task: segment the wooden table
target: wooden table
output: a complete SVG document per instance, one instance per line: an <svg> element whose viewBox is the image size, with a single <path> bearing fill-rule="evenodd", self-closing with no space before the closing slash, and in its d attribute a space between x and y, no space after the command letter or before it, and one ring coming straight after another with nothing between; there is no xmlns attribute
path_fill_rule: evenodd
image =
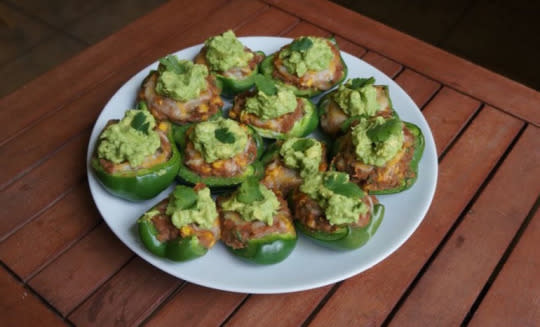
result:
<svg viewBox="0 0 540 327"><path fill-rule="evenodd" d="M147 324L151 326L210 326L222 324L236 326L370 326L386 324L397 326L455 326L465 322L475 326L540 326L540 217L537 209L540 186L540 93L353 12L325 1L247 1L173 0L1 100L1 169L0 280L0 318L4 326L94 325L98 326ZM270 295L239 294L204 288L169 276L135 256L110 231L95 208L86 182L85 155L91 128L105 103L130 76L163 55L198 43L231 27L240 35L335 35L341 48L382 70L404 88L421 108L434 133L439 159L439 180L434 201L421 226L398 251L368 271L333 285L297 293Z"/></svg>

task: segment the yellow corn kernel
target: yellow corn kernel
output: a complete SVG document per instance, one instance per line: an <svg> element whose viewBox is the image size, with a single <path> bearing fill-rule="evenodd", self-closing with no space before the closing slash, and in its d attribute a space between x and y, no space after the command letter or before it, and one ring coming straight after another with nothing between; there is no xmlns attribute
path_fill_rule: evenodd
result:
<svg viewBox="0 0 540 327"><path fill-rule="evenodd" d="M193 234L193 229L189 226L184 226L180 228L180 232L182 236L183 237L187 237Z"/></svg>
<svg viewBox="0 0 540 327"><path fill-rule="evenodd" d="M224 165L223 161L216 161L212 163L212 166L215 168L220 168L224 166Z"/></svg>
<svg viewBox="0 0 540 327"><path fill-rule="evenodd" d="M199 110L201 113L206 112L210 109L209 108L207 104L205 103L204 103L199 106Z"/></svg>
<svg viewBox="0 0 540 327"><path fill-rule="evenodd" d="M168 127L168 124L164 122L160 122L158 126L158 128L162 131L167 131Z"/></svg>

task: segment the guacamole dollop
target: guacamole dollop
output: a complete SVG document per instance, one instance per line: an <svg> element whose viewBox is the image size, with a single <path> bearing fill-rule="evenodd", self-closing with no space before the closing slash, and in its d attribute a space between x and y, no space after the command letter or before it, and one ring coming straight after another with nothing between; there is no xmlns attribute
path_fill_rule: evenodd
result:
<svg viewBox="0 0 540 327"><path fill-rule="evenodd" d="M274 119L291 112L295 111L297 104L297 100L295 94L289 89L278 87L277 89L277 93L273 95L269 95L264 92L259 90L255 96L247 98L246 101L244 110L255 115L264 120Z"/></svg>
<svg viewBox="0 0 540 327"><path fill-rule="evenodd" d="M280 154L285 165L290 168L300 170L300 176L304 178L308 176L316 174L319 170L319 167L322 160L322 144L317 140L310 138L291 138L283 143L280 150Z"/></svg>
<svg viewBox="0 0 540 327"><path fill-rule="evenodd" d="M196 191L186 186L178 186L170 196L168 205L166 210L166 214L171 216L171 221L175 227L180 228L187 225L195 223L202 228L208 229L212 228L218 215L215 203L211 196L210 190L207 186L197 191Z"/></svg>
<svg viewBox="0 0 540 327"><path fill-rule="evenodd" d="M351 129L352 141L355 148L356 158L369 165L379 166L383 166L393 157L399 152L402 147L404 138L402 128L402 123L395 118L386 120L382 117L376 117L371 119L361 118L358 124Z"/></svg>
<svg viewBox="0 0 540 327"><path fill-rule="evenodd" d="M127 161L132 167L136 167L140 165L146 157L155 153L161 144L159 134L154 129L156 122L153 116L146 110L134 110L127 110L124 118L120 121L107 127L100 136L97 151L98 158L105 159L117 164Z"/></svg>
<svg viewBox="0 0 540 327"><path fill-rule="evenodd" d="M175 56L168 56L161 59L158 69L159 73L155 87L155 91L159 94L173 99L179 101L184 102L198 97L202 91L207 90L207 82L208 70L206 66L194 63L187 60L180 60Z"/></svg>
<svg viewBox="0 0 540 327"><path fill-rule="evenodd" d="M275 194L263 185L257 182L255 189L245 190L253 193L257 193L258 197L246 201L241 197L244 195L242 188L244 184L240 187L239 191L229 198L221 203L222 209L226 211L233 211L238 213L244 221L261 221L269 225L273 225L273 218L280 207L280 203Z"/></svg>
<svg viewBox="0 0 540 327"><path fill-rule="evenodd" d="M362 79L352 79L341 85L332 97L333 99L348 116L365 115L370 116L374 116L379 109L379 104L377 100L377 90L373 85L374 79L366 80L366 83L359 83L354 81L364 80Z"/></svg>
<svg viewBox="0 0 540 327"><path fill-rule="evenodd" d="M302 37L298 38L282 50L278 54L288 72L301 78L307 71L320 71L328 68L330 63L334 56L333 52L326 39L325 38L311 37Z"/></svg>
<svg viewBox="0 0 540 327"><path fill-rule="evenodd" d="M363 193L358 186L349 181L349 175L345 173L333 171L318 172L305 179L303 184L300 186L300 190L315 200L324 211L327 219L331 225L337 225L354 223L358 221L359 216L367 212L368 206L362 201Z"/></svg>
<svg viewBox="0 0 540 327"><path fill-rule="evenodd" d="M217 120L202 122L195 125L193 131L190 135L190 139L193 143L194 147L203 155L204 159L207 163L211 163L217 160L231 158L240 153L245 149L248 141L247 131L238 123L234 120L221 118Z"/></svg>
<svg viewBox="0 0 540 327"><path fill-rule="evenodd" d="M212 71L224 72L232 68L242 67L246 67L254 55L250 51L246 51L243 44L238 40L232 30L229 30L220 35L212 37L205 41L206 51L206 59Z"/></svg>

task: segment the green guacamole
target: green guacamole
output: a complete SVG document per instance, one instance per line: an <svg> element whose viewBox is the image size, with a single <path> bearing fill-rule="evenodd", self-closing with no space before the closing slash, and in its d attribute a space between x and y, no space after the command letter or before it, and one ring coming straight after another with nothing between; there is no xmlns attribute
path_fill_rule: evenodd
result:
<svg viewBox="0 0 540 327"><path fill-rule="evenodd" d="M232 30L229 30L220 35L212 37L205 41L206 50L206 59L212 71L224 72L232 68L239 68L248 66L249 61L254 57L253 53L245 50L244 46L236 37Z"/></svg>
<svg viewBox="0 0 540 327"><path fill-rule="evenodd" d="M172 216L171 220L174 226L178 228L194 223L203 228L208 229L212 228L218 215L215 203L211 196L210 189L206 187L196 192L196 199L187 205L187 209L185 198L182 198L182 193L176 191L172 193L166 210L166 214ZM186 188L185 186L179 186Z"/></svg>
<svg viewBox="0 0 540 327"><path fill-rule="evenodd" d="M300 186L300 190L308 195L319 204L324 211L327 219L331 225L337 225L354 223L358 221L359 216L367 212L368 206L362 200L363 196L358 196L358 193L363 193L358 189L354 194L343 190L346 187L354 189L358 187L350 182L348 174L334 171L327 172L318 172L305 178L304 183ZM338 182L330 183L330 179L338 180Z"/></svg>
<svg viewBox="0 0 540 327"><path fill-rule="evenodd" d="M370 116L374 116L379 109L379 104L377 100L377 91L372 83L367 83L360 87L356 88L353 85L352 80L349 80L340 86L337 91L333 94L332 98L348 116L365 115Z"/></svg>
<svg viewBox="0 0 540 327"><path fill-rule="evenodd" d="M155 89L158 94L183 102L199 97L200 93L207 89L207 82L208 70L206 66L194 63L187 60L179 60L174 56L168 56L160 61L159 70L159 75L156 84Z"/></svg>
<svg viewBox="0 0 540 327"><path fill-rule="evenodd" d="M245 150L248 140L248 136L246 130L235 121L230 119L219 119L214 121L207 121L196 124L190 136L190 140L193 142L195 149L199 151L203 155L204 159L207 163L211 163L217 160L231 158Z"/></svg>
<svg viewBox="0 0 540 327"><path fill-rule="evenodd" d="M153 116L147 110L128 110L122 120L117 123L108 126L100 136L97 151L98 158L102 158L117 164L127 161L133 167L139 166L145 158L155 153L161 144L160 138L158 134L154 129L156 122Z"/></svg>
<svg viewBox="0 0 540 327"><path fill-rule="evenodd" d="M225 201L221 205L223 210L236 212L246 221L261 221L269 225L273 225L273 218L280 207L280 203L275 194L270 190L260 183L258 189L262 197L261 199L250 203L243 202L238 198L239 192Z"/></svg>
<svg viewBox="0 0 540 327"><path fill-rule="evenodd" d="M259 90L256 95L247 99L245 105L245 111L253 114L264 120L274 119L291 112L294 112L297 106L297 100L295 94L288 89L279 87L275 95L268 95L262 91Z"/></svg>
<svg viewBox="0 0 540 327"><path fill-rule="evenodd" d="M300 170L301 178L315 174L319 171L319 167L322 160L322 144L317 140L310 138L291 138L283 143L280 150L280 154L285 165L290 168Z"/></svg>
<svg viewBox="0 0 540 327"><path fill-rule="evenodd" d="M302 77L307 71L320 71L328 68L330 63L334 56L333 52L326 39L315 37L300 37L294 41L290 45L279 52L279 58L283 60L283 64L289 73L294 74L299 77Z"/></svg>
<svg viewBox="0 0 540 327"><path fill-rule="evenodd" d="M389 125L388 123L396 122L395 120L391 121L380 117L376 117L372 119L361 118L358 124L352 128L351 133L357 159L362 160L365 164L377 166L383 166L392 158L397 154L402 147L404 138L401 123Z"/></svg>

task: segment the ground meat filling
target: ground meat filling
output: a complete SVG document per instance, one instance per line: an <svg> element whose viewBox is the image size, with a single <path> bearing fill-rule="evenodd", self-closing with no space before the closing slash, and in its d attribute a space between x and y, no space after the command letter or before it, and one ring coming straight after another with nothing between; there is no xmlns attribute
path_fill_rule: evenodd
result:
<svg viewBox="0 0 540 327"><path fill-rule="evenodd" d="M312 231L319 231L328 233L332 233L345 226L346 225L331 225L327 219L324 212L315 200L311 199L308 195L302 192L297 188L292 194L292 200L293 206L292 210L294 214L294 219L298 221ZM352 224L348 224L352 227L366 227L370 222L373 209L373 205L377 203L377 199L372 196L366 195L362 200L369 208L367 212L358 217L358 221Z"/></svg>
<svg viewBox="0 0 540 327"><path fill-rule="evenodd" d="M309 71L301 77L299 77L294 74L289 73L283 63L278 54L274 55L273 62L274 67L273 76L274 78L280 80L286 84L291 84L300 89L315 89L323 91L328 90L342 78L344 73L344 66L341 59L339 50L336 45L329 41L327 41L328 45L330 46L334 56L330 64L330 67L321 71ZM280 51L289 46L288 44L279 50Z"/></svg>
<svg viewBox="0 0 540 327"><path fill-rule="evenodd" d="M152 222L155 228L158 233L156 237L160 242L166 242L181 237L185 238L193 235L197 237L201 245L206 248L211 248L220 237L220 230L218 222L210 229L205 229L201 228L195 224L190 224L179 229L171 223L171 216L165 215L169 200L168 198L162 201L154 208L161 212L152 218Z"/></svg>
<svg viewBox="0 0 540 327"><path fill-rule="evenodd" d="M351 137L349 133L344 136L339 152L331 162L337 170L349 173L351 177L351 181L355 182L368 191L373 191L389 189L401 186L402 180L415 177L416 173L411 169L410 164L414 154L414 147L415 139L413 134L405 127L403 128L404 136L403 146L400 152L383 167L378 167L367 165L356 159Z"/></svg>
<svg viewBox="0 0 540 327"><path fill-rule="evenodd" d="M190 139L190 137L194 127L190 127L186 133L186 145L184 151L184 164L192 171L203 177L213 176L218 177L234 177L242 174L247 168L257 157L257 146L255 141L251 135L248 136L248 141L244 150L244 151L228 159L222 159L209 163L205 162L203 156L194 146Z"/></svg>
<svg viewBox="0 0 540 327"><path fill-rule="evenodd" d="M257 127L262 129L269 130L280 133L287 133L294 127L295 123L301 120L306 113L304 108L305 104L302 99L297 99L297 105L294 111L286 114L274 119L265 120L261 120L257 115L243 111L247 98L252 97L256 95L256 91L248 91L236 96L234 101L234 105L229 112L229 117L243 123Z"/></svg>
<svg viewBox="0 0 540 327"><path fill-rule="evenodd" d="M218 197L217 201L217 205L220 217L221 225L221 239L226 245L234 249L245 248L250 240L259 239L271 234L290 234L294 233L294 229L292 225L292 220L290 212L285 201L279 197L280 204L280 208L273 220L273 224L269 226L265 223L260 221L256 221L248 222L243 220L238 213L231 211L225 211L221 209L221 202L226 199L222 197Z"/></svg>
<svg viewBox="0 0 540 327"><path fill-rule="evenodd" d="M198 98L192 99L185 102L181 102L158 94L155 90L156 83L158 75L157 72L153 72L145 81L138 95L138 99L146 102L151 113L159 120L170 120L179 124L194 122L206 121L210 117L218 112L223 105L223 101L219 95L220 91L217 87L213 76L209 75L207 78L207 89L200 94Z"/></svg>
<svg viewBox="0 0 540 327"><path fill-rule="evenodd" d="M159 129L155 129L159 134L161 145L156 151L153 155L146 157L140 165L136 167L132 167L129 162L125 162L117 164L103 158L99 158L100 165L103 167L104 171L110 174L128 172L145 168L150 168L154 166L165 162L169 160L172 154L171 145L167 136L166 132ZM109 121L107 126L118 121Z"/></svg>
<svg viewBox="0 0 540 327"><path fill-rule="evenodd" d="M339 106L336 102L329 98L327 107L325 108L325 112L321 116L321 127L326 133L335 135L339 132L342 125L349 117ZM375 87L377 91L377 100L380 106L379 110L374 116L380 116L384 118L389 118L393 116L393 110L390 106L389 99L383 86L378 85L373 87Z"/></svg>
<svg viewBox="0 0 540 327"><path fill-rule="evenodd" d="M246 67L233 67L226 71L218 71L217 73L224 76L228 78L240 80L243 79L252 74L252 72L256 69L258 65L264 58L264 56L258 53L253 51L246 47L244 47L246 52L252 52L253 56ZM208 67L210 67L206 59L207 46L204 46L194 60L195 64L202 64Z"/></svg>

